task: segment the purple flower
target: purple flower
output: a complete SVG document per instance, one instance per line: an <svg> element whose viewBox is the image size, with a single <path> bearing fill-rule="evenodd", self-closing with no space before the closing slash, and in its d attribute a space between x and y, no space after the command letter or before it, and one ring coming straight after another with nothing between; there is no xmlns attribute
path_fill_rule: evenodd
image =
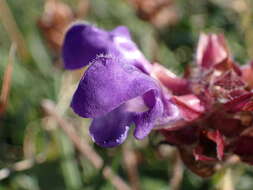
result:
<svg viewBox="0 0 253 190"><path fill-rule="evenodd" d="M108 32L86 24L79 23L72 26L67 32L63 48L63 57L65 68L70 69L80 68L81 66L90 65L81 80L71 102L71 106L75 113L82 117L89 118L94 118L90 127L90 134L94 142L103 147L113 147L122 143L126 138L131 125L135 124L134 136L138 139L142 139L149 134L152 129L158 125L168 123L175 120L178 115L177 107L170 101L170 93L164 92L160 85L159 81L155 80L149 73L152 66L145 58L131 39L128 29L122 26Z"/></svg>

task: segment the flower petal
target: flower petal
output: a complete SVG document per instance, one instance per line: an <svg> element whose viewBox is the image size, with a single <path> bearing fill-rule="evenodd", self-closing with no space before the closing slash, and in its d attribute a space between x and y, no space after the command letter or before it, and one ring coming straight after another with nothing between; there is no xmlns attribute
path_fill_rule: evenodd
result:
<svg viewBox="0 0 253 190"><path fill-rule="evenodd" d="M152 73L154 76L156 78L167 88L174 94L177 95L181 95L186 94L190 92L189 87L188 81L185 79L178 77L173 73L161 65L156 63L156 64L153 65L152 69Z"/></svg>
<svg viewBox="0 0 253 190"><path fill-rule="evenodd" d="M241 67L243 81L244 80L252 89L253 85L253 61L251 61L251 62Z"/></svg>
<svg viewBox="0 0 253 190"><path fill-rule="evenodd" d="M71 105L74 111L79 115L83 117L90 117L92 118L101 116L111 111L127 101L136 97L141 96L147 92L151 90L157 90L160 88L158 86L152 78L145 74L135 67L131 65L123 63L122 60L106 56L100 56L95 59L91 65L87 70L80 82L78 87L73 97Z"/></svg>
<svg viewBox="0 0 253 190"><path fill-rule="evenodd" d="M217 131L211 131L207 133L208 138L214 142L215 142L216 145L217 157L219 160L222 160L224 155L224 145L225 147L224 142L225 144L224 139L224 138L220 132L218 131L220 130L215 130Z"/></svg>
<svg viewBox="0 0 253 190"><path fill-rule="evenodd" d="M120 106L120 107L105 115L94 119L90 127L90 135L91 135L94 142L100 146L105 147L113 147L118 145L122 143L127 137L128 131L129 131L132 120L132 114L124 112L124 106Z"/></svg>
<svg viewBox="0 0 253 190"><path fill-rule="evenodd" d="M251 111L252 108L251 103L252 105L252 100L253 92L249 92L244 94L240 96L239 96L224 104L225 109L229 112L233 112L246 111Z"/></svg>
<svg viewBox="0 0 253 190"><path fill-rule="evenodd" d="M189 95L179 96L174 96L173 99L175 103L176 103L179 108L183 118L184 119L187 121L192 121L197 119L204 113L205 109L205 108L202 104L200 100L197 96L190 94Z"/></svg>
<svg viewBox="0 0 253 190"><path fill-rule="evenodd" d="M156 120L162 116L164 108L161 99L161 95L160 97L159 91L155 90L151 90L143 95L144 97L144 101L149 108L151 108L147 111L142 113L136 113L134 118L134 122L136 126L134 133L134 136L138 139L143 139L151 130L154 127Z"/></svg>
<svg viewBox="0 0 253 190"><path fill-rule="evenodd" d="M81 116L95 118L94 123L100 116L104 120L103 116L124 104L126 105L125 114L132 114L132 121L136 126L134 133L134 136L138 139L144 138L152 129L160 118L163 117L165 108L164 107L165 103L163 101L160 86L149 76L145 74L135 67L135 66L123 63L121 59L105 56L99 56L93 61L81 80L72 100L71 106L76 113ZM130 104L133 100L137 102L141 100L144 102L136 104L137 108ZM173 110L166 110L166 116L173 116ZM172 104L171 102L167 102L167 104Z"/></svg>
<svg viewBox="0 0 253 190"><path fill-rule="evenodd" d="M195 158L196 162L197 161L213 162L216 161L216 158L211 157L204 154L204 147L201 145L197 145L193 150L193 154Z"/></svg>
<svg viewBox="0 0 253 190"><path fill-rule="evenodd" d="M228 51L226 45L225 40L223 35L209 34L201 34L199 40L197 50L196 59L197 65L207 69L219 63L220 63L228 57Z"/></svg>
<svg viewBox="0 0 253 190"><path fill-rule="evenodd" d="M199 141L195 148L193 150L195 159L198 160L211 162L213 161L222 160L224 155L224 150L225 144L223 135L217 130L215 131L202 130L199 134Z"/></svg>
<svg viewBox="0 0 253 190"><path fill-rule="evenodd" d="M156 129L161 130L159 129L166 130L176 130L180 129L186 125L187 123L187 121L185 121L181 113L180 109L177 105L173 103L173 101L171 97L164 97L162 98L163 102L164 110L162 117L158 118L156 122Z"/></svg>
<svg viewBox="0 0 253 190"><path fill-rule="evenodd" d="M121 36L126 38L130 40L131 40L131 35L127 27L123 26L119 26L117 27L110 32L116 36Z"/></svg>
<svg viewBox="0 0 253 190"><path fill-rule="evenodd" d="M87 65L98 55L102 54L107 55L111 55L116 57L120 57L129 63L135 65L141 69L145 72L149 71L151 66L140 51L136 45L131 39L130 33L126 27L120 26L111 31L106 31L90 25L79 22L75 24L67 31L64 42L62 51L63 55L64 67L67 69L77 69Z"/></svg>
<svg viewBox="0 0 253 190"><path fill-rule="evenodd" d="M77 69L82 67L88 65L90 61L96 57L96 55L109 53L108 52L108 48L110 48L110 40L107 32L103 30L97 28L90 25L85 24L81 23L77 23L72 26L67 32L64 40L63 49L62 51L63 55L64 67L67 69Z"/></svg>

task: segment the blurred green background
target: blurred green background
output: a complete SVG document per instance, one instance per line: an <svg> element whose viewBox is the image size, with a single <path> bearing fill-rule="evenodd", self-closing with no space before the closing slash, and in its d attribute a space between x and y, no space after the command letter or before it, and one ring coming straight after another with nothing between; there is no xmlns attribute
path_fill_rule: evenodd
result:
<svg viewBox="0 0 253 190"><path fill-rule="evenodd" d="M253 171L251 167L241 164L230 166L233 170L222 170L212 177L207 179L203 179L193 174L182 165L173 147L158 144L163 138L154 132L149 138L142 141L137 141L130 136L125 144L119 147L111 149L103 149L93 144L88 134L89 120L77 117L69 107L71 97L77 85L83 71L65 71L62 67L59 50L63 34L68 24L73 20L84 20L103 28L110 30L119 25L126 25L131 31L133 38L150 61L158 61L178 74L182 73L184 67L194 61L195 51L199 34L205 32L224 33L235 60L243 65L253 58L253 2L249 0L126 0L57 0L65 6L52 5L55 0L0 0L0 78L2 86L9 87L9 93L1 95L0 128L0 190L82 190L108 190L115 189L115 184L110 180L103 177L104 166L110 166L116 175L121 177L133 189L156 190L175 189L190 190L216 189L229 190L253 190ZM45 99L51 99L56 105L56 111L60 119L73 124L80 137L105 161L100 169L95 167L86 155L81 153L73 142L59 126L59 121L53 116L45 113L41 105ZM10 77L10 81L4 80L4 76ZM229 182L233 182L233 188Z"/></svg>

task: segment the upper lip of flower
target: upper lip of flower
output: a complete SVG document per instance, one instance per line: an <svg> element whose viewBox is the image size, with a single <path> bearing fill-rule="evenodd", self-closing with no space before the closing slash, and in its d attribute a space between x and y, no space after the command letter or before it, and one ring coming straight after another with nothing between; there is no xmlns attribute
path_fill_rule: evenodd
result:
<svg viewBox="0 0 253 190"><path fill-rule="evenodd" d="M149 62L145 58L135 43L131 40L131 36L129 30L124 26L117 26L114 30L110 31L106 31L102 29L96 27L83 22L76 22L70 27L66 33L63 46L62 51L63 60L65 69L78 69L87 65L98 55L102 54L107 55L109 54L127 60L129 64L133 64L144 72L149 73L151 66Z"/></svg>

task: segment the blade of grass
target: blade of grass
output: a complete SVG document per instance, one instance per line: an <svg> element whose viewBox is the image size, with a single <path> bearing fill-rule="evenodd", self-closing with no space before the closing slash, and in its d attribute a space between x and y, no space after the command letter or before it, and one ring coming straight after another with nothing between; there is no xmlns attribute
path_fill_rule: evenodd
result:
<svg viewBox="0 0 253 190"><path fill-rule="evenodd" d="M139 190L141 189L140 184L139 174L138 172L137 159L135 153L132 148L127 144L129 143L125 143L123 146L123 153L124 165L127 172L128 177L130 182L131 188L134 190Z"/></svg>
<svg viewBox="0 0 253 190"><path fill-rule="evenodd" d="M250 59L253 59L253 35L252 31L253 29L252 25L253 19L253 14L252 7L253 9L253 4L251 0L242 0L244 1L240 1L245 4L244 10L241 10L240 14L241 20L241 22L240 22L242 30L244 34L245 41L247 53Z"/></svg>
<svg viewBox="0 0 253 190"><path fill-rule="evenodd" d="M5 70L3 77L2 87L1 91L0 100L0 114L1 116L4 112L6 108L8 101L9 94L11 86L11 81L13 69L14 59L15 59L16 45L14 44L12 44L9 52L8 63Z"/></svg>
<svg viewBox="0 0 253 190"><path fill-rule="evenodd" d="M31 169L34 165L39 164L41 164L45 162L46 161L45 156L44 154L40 154L33 159L27 159L19 161L11 165L13 166L6 168L4 168L0 169L0 181L5 179L9 177L12 173L19 172Z"/></svg>
<svg viewBox="0 0 253 190"><path fill-rule="evenodd" d="M5 29L9 35L12 41L13 42L17 44L17 50L20 56L25 59L26 58L29 56L28 51L25 42L24 38L16 23L11 11L6 0L0 0L0 17L2 21L3 25Z"/></svg>
<svg viewBox="0 0 253 190"><path fill-rule="evenodd" d="M177 150L174 150L173 156L173 160L172 163L173 167L172 176L170 180L170 189L173 190L180 190L181 183L183 178L183 167L181 159L179 154Z"/></svg>
<svg viewBox="0 0 253 190"><path fill-rule="evenodd" d="M81 189L82 185L82 182L80 172L79 172L77 163L74 157L75 155L74 151L74 147L72 143L66 135L61 131L58 131L57 129L57 134L55 134L59 140L61 148L61 152L63 160L61 161L61 165L65 181L66 184L69 189Z"/></svg>
<svg viewBox="0 0 253 190"><path fill-rule="evenodd" d="M232 190L236 189L234 187L234 183L233 179L232 172L231 168L226 168L220 180L220 183L217 184L217 190Z"/></svg>

